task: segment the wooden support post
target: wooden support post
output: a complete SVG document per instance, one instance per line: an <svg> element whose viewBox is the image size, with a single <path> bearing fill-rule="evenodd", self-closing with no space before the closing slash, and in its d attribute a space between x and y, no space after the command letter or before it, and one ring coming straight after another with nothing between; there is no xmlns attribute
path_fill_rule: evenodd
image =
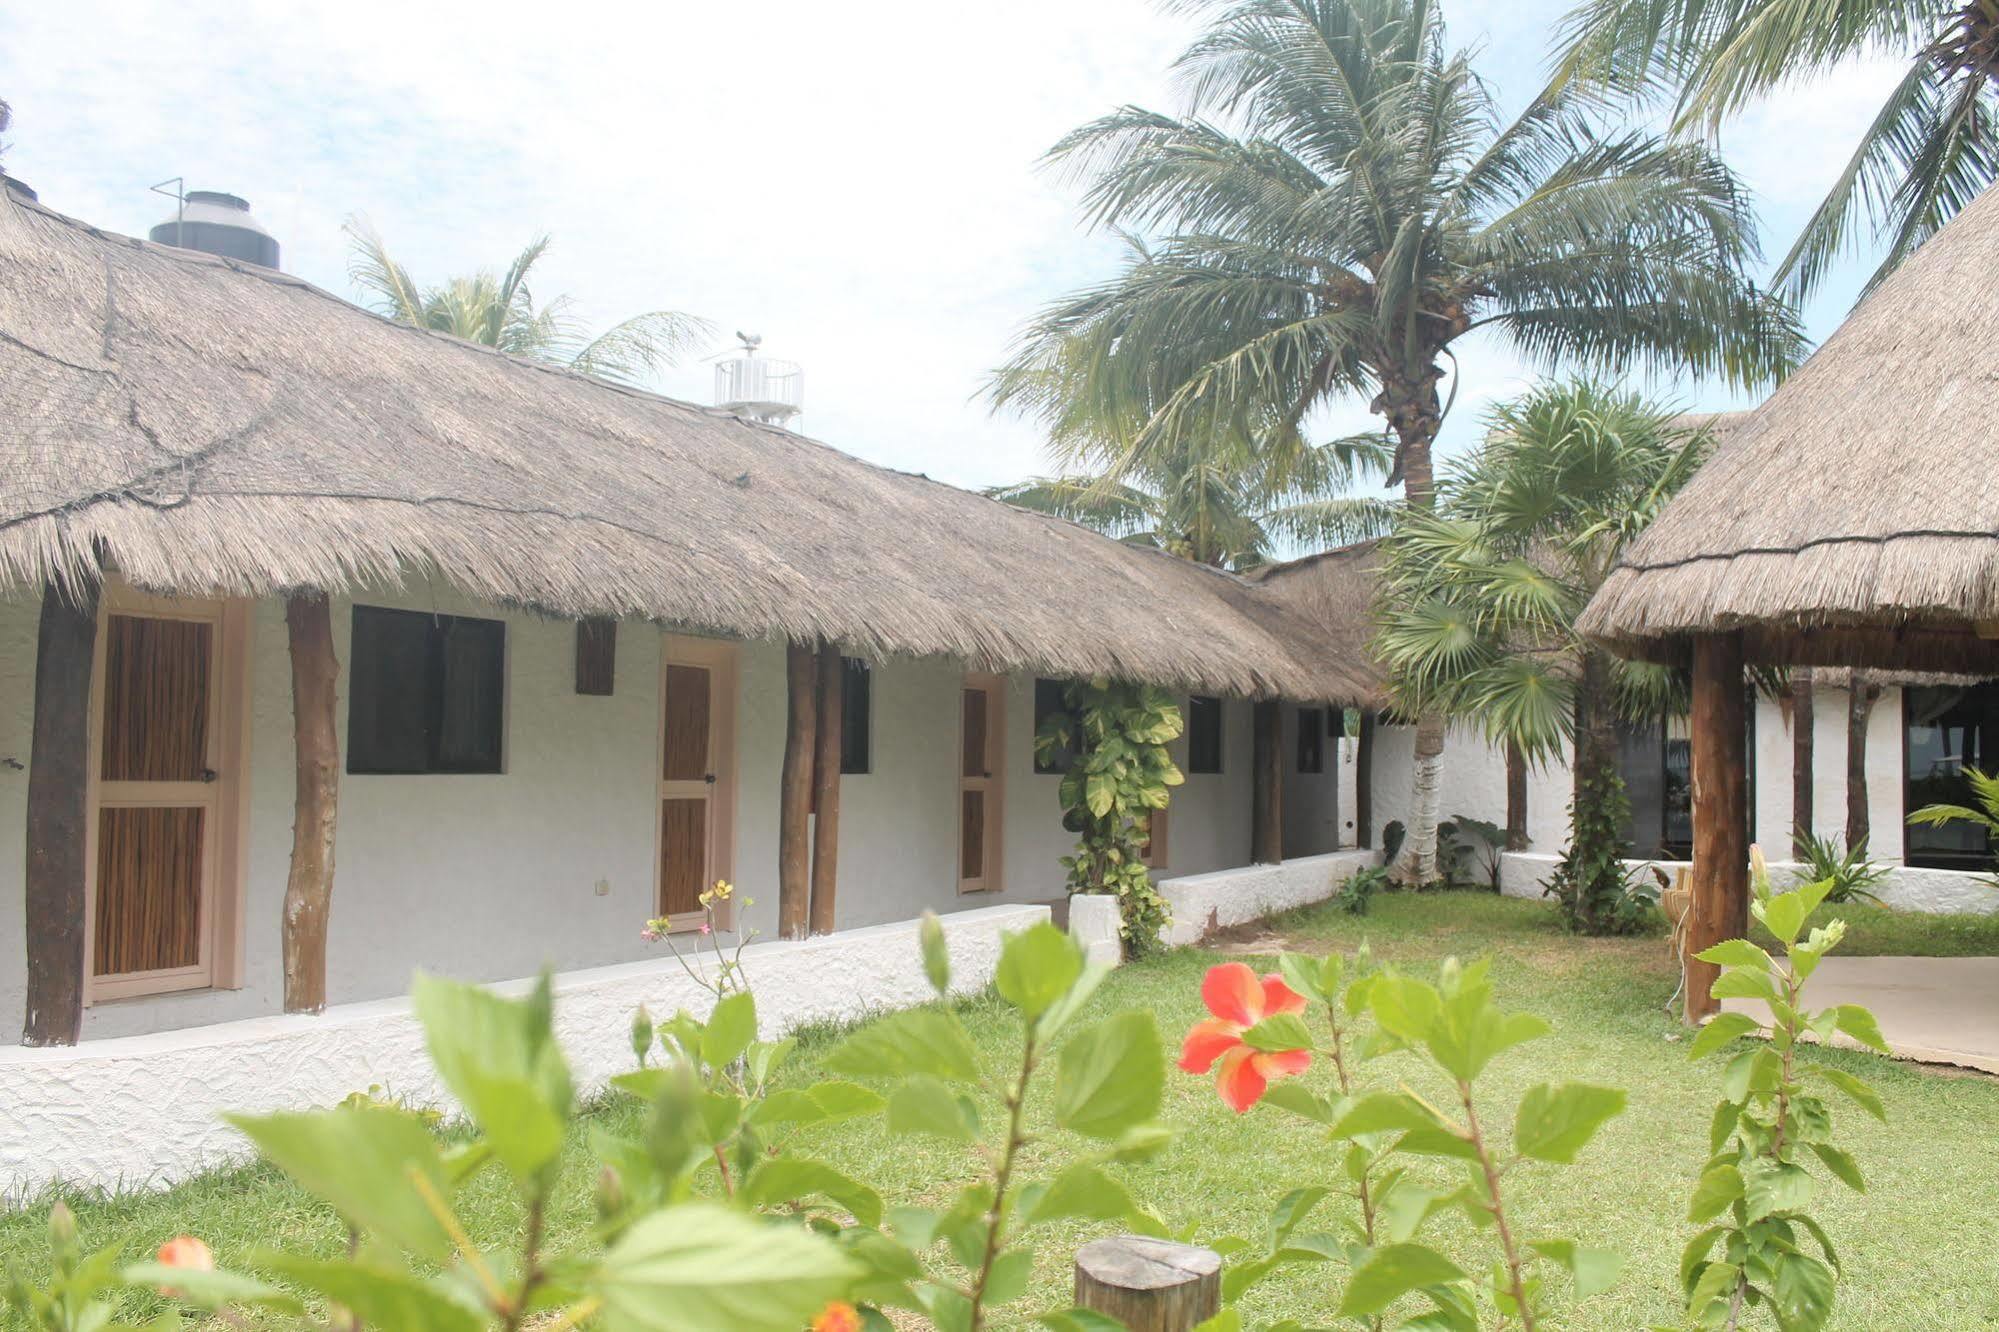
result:
<svg viewBox="0 0 1999 1332"><path fill-rule="evenodd" d="M329 599L323 592L304 591L286 597L286 619L292 678L295 761L295 809L292 851L282 919L285 1012L318 1014L327 1004L326 948L335 863L335 840L341 759L335 720L338 665L334 649Z"/></svg>
<svg viewBox="0 0 1999 1332"><path fill-rule="evenodd" d="M39 621L25 834L26 1000L22 1044L29 1046L73 1045L80 1039L84 993L86 888L90 758L89 728L99 589L94 582L76 590L45 584Z"/></svg>
<svg viewBox="0 0 1999 1332"><path fill-rule="evenodd" d="M1850 671L1847 746L1846 818L1845 835L1847 848L1865 844L1871 839L1871 817L1868 788L1867 743L1871 712L1881 693L1881 687L1868 684L1865 676L1858 670Z"/></svg>
<svg viewBox="0 0 1999 1332"><path fill-rule="evenodd" d="M1147 1237L1125 1235L1094 1240L1078 1251L1075 1266L1076 1305L1115 1318L1130 1332L1188 1332L1219 1312L1221 1257L1209 1249Z"/></svg>
<svg viewBox="0 0 1999 1332"><path fill-rule="evenodd" d="M815 682L816 648L810 643L794 640L787 643L787 728L781 775L779 823L779 937L787 940L807 937L810 884L809 865L813 754L816 736Z"/></svg>
<svg viewBox="0 0 1999 1332"><path fill-rule="evenodd" d="M1282 703L1274 700L1258 700L1254 705L1252 820L1251 862L1258 864L1277 864L1282 862L1283 830L1282 781L1283 772Z"/></svg>
<svg viewBox="0 0 1999 1332"><path fill-rule="evenodd" d="M1361 849L1373 849L1372 781L1377 722L1375 712L1364 710L1360 712L1356 752L1356 769L1354 821L1356 833L1355 845Z"/></svg>
<svg viewBox="0 0 1999 1332"><path fill-rule="evenodd" d="M1693 839L1690 912L1685 937L1687 988L1685 1010L1689 1023L1696 1022L1719 1008L1709 992L1720 968L1694 959L1695 954L1723 940L1745 936L1748 928L1748 814L1746 802L1746 728L1742 638L1737 632L1697 635L1693 645L1691 736L1691 772Z"/></svg>
<svg viewBox="0 0 1999 1332"><path fill-rule="evenodd" d="M837 644L822 641L817 656L816 729L813 844L810 883L809 929L813 935L829 934L835 930L840 795L843 737L845 668Z"/></svg>
<svg viewBox="0 0 1999 1332"><path fill-rule="evenodd" d="M1504 850L1514 852L1525 851L1529 845L1527 829L1528 774L1525 756L1517 742L1509 740L1506 747L1506 817Z"/></svg>
<svg viewBox="0 0 1999 1332"><path fill-rule="evenodd" d="M1809 668L1800 668L1794 672L1791 683L1792 760L1793 766L1793 855L1802 859L1805 852L1805 839L1814 833L1815 702L1813 680Z"/></svg>

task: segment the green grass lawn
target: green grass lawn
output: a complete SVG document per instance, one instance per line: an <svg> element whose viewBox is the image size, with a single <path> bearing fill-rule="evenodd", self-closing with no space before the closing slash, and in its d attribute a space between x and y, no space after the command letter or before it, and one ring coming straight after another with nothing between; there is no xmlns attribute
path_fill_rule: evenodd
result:
<svg viewBox="0 0 1999 1332"><path fill-rule="evenodd" d="M1663 939L1583 940L1563 932L1548 905L1475 894L1383 895L1364 919L1308 910L1220 947L1251 954L1280 937L1299 950L1351 950L1367 939L1377 960L1425 970L1447 955L1490 956L1500 1003L1540 1014L1555 1034L1501 1058L1488 1075L1489 1121L1510 1123L1513 1100L1532 1081L1577 1079L1626 1087L1631 1103L1573 1167L1527 1166L1508 1178L1520 1225L1528 1236L1559 1234L1624 1253L1629 1263L1617 1287L1577 1310L1569 1327L1626 1330L1675 1321L1678 1254L1691 1229L1682 1222L1692 1179L1703 1158L1720 1063L1688 1064L1685 1031L1663 1012L1674 978ZM1838 1062L1874 1082L1891 1112L1885 1127L1843 1104L1834 1108L1840 1141L1851 1148L1873 1186L1864 1197L1830 1186L1817 1206L1847 1265L1834 1327L1852 1332L1999 1327L1999 1250L1989 1235L1999 1184L1999 1084L1841 1051L1809 1050L1801 1057ZM1263 1106L1240 1118L1221 1105L1206 1079L1171 1073L1166 1114L1182 1136L1159 1160L1125 1172L1134 1192L1203 1240L1259 1231L1271 1203L1290 1187L1332 1179L1336 1155L1297 1120ZM208 1238L225 1263L271 1244L333 1253L343 1238L333 1218L269 1170L250 1168L204 1178L167 1194L73 1202L88 1242L121 1242L135 1257L182 1229ZM889 1202L940 1202L976 1170L969 1152L928 1139L888 1138L875 1120L801 1134L797 1147L875 1184ZM1102 1013L1136 1005L1156 1013L1170 1045L1202 1013L1196 989L1215 953L1191 949L1120 970L1092 1002ZM1859 907L1840 910L1853 921L1850 952L1994 952L1995 926L1907 917ZM1330 1322L1339 1270L1326 1266L1259 1287L1244 1308L1254 1323L1292 1315L1310 1324ZM1073 1225L1045 1231L1030 1310L1066 1302L1070 1252L1092 1232ZM500 1180L490 1173L473 1184L466 1208L478 1240L503 1244L520 1219ZM577 1134L553 1226L558 1239L590 1224L593 1168ZM993 999L966 1005L967 1026L993 1061L1010 1058L1012 1015ZM0 1219L0 1253L39 1265L46 1207ZM1488 1238L1453 1220L1436 1237L1468 1264L1488 1261ZM810 1081L834 1037L821 1033L803 1042L789 1078ZM1406 1056L1363 1066L1366 1078L1425 1086ZM590 1118L615 1129L635 1128L636 1110L611 1102ZM1063 1158L1063 1142L1030 1147L1028 1168L1037 1175Z"/></svg>

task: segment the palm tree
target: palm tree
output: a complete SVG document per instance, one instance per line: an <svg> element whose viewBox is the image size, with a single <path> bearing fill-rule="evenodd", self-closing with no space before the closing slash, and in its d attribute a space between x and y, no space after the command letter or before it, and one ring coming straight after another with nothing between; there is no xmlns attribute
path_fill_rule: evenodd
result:
<svg viewBox="0 0 1999 1332"><path fill-rule="evenodd" d="M1374 536L1388 529L1399 506L1392 500L1347 494L1357 475L1384 472L1390 457L1376 438L1366 437L1312 446L1279 474L1257 453L1236 443L1150 454L1120 474L1105 472L1038 477L988 489L985 493L1015 506L1068 519L1129 542L1155 547L1191 561L1240 571L1264 564L1285 544L1316 548Z"/></svg>
<svg viewBox="0 0 1999 1332"><path fill-rule="evenodd" d="M1485 443L1446 476L1436 510L1411 509L1385 544L1377 643L1402 706L1468 720L1496 744L1515 743L1531 761L1572 748L1574 791L1570 845L1555 883L1575 924L1594 933L1621 926L1623 827L1629 810L1618 769L1618 719L1656 720L1674 695L1674 676L1664 668L1620 661L1576 633L1575 619L1625 548L1694 471L1709 444L1707 435L1675 427L1668 413L1633 395L1583 381L1548 385L1494 411Z"/></svg>
<svg viewBox="0 0 1999 1332"><path fill-rule="evenodd" d="M641 385L657 370L671 366L714 335L714 327L708 320L675 311L655 311L632 317L592 337L571 316L567 296L537 307L529 286L531 271L552 245L549 235L539 237L517 255L502 276L486 270L423 289L387 251L383 240L366 222L355 217L344 226L351 243L349 278L372 298L370 307L383 316L622 384Z"/></svg>
<svg viewBox="0 0 1999 1332"><path fill-rule="evenodd" d="M1777 269L1777 281L1799 299L1813 292L1838 257L1860 246L1855 212L1864 213L1874 242L1885 254L1869 289L1999 176L1999 0L1585 0L1564 23L1569 45L1557 68L1557 82L1579 82L1636 96L1671 100L1675 130L1713 130L1748 104L1860 56L1888 51L1908 58L1908 69L1883 103L1842 171Z"/></svg>
<svg viewBox="0 0 1999 1332"><path fill-rule="evenodd" d="M1432 503L1432 446L1448 406L1438 388L1462 338L1480 328L1536 361L1611 370L1639 364L1763 382L1799 360L1804 344L1794 315L1744 276L1757 254L1752 213L1732 174L1707 146L1594 127L1589 96L1555 87L1506 125L1465 54L1449 49L1439 8L1428 0L1197 0L1213 21L1176 65L1192 104L1184 117L1127 106L1066 136L1050 157L1087 180L1086 209L1095 224L1163 233L1135 245L1116 275L1043 311L993 382L994 399L1048 420L1059 445L1072 418L1137 421L1108 465L1114 476L1220 427L1243 432L1279 471L1304 451L1308 413L1344 399L1364 399L1394 438L1392 478L1412 508ZM1434 878L1441 719L1419 719L1412 810L1401 877Z"/></svg>

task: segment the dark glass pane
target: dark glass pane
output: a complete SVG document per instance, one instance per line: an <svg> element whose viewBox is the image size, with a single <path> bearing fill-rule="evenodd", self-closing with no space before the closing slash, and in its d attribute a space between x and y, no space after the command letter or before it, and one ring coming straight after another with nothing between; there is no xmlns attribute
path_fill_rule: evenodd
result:
<svg viewBox="0 0 1999 1332"><path fill-rule="evenodd" d="M975 880L983 877L986 838L985 827L985 793L980 790L966 790L961 792L961 880Z"/></svg>
<svg viewBox="0 0 1999 1332"><path fill-rule="evenodd" d="M503 707L504 624L497 621L446 616L437 618L434 639L440 682L437 723L436 769L457 772L500 772Z"/></svg>
<svg viewBox="0 0 1999 1332"><path fill-rule="evenodd" d="M431 749L428 729L430 705L430 617L419 613L356 605L353 610L349 668L350 683L347 770L352 773L419 773L429 770Z"/></svg>
<svg viewBox="0 0 1999 1332"><path fill-rule="evenodd" d="M1622 833L1626 854L1639 857L1659 855L1668 820L1669 790L1673 782L1669 769L1675 754L1657 722L1643 725L1626 722L1618 722L1618 771L1624 782L1630 811ZM1680 741L1679 760L1684 762L1684 741Z"/></svg>
<svg viewBox="0 0 1999 1332"><path fill-rule="evenodd" d="M1223 772L1222 733L1222 707L1219 699L1207 696L1193 696L1189 701L1186 725L1188 736L1188 768L1191 773L1216 774Z"/></svg>
<svg viewBox="0 0 1999 1332"><path fill-rule="evenodd" d="M1964 772L1971 768L1990 773L1999 762L1999 685L1985 684L1966 688L1923 687L1905 689L1905 714L1907 787L1905 813L1936 803L1979 806ZM1906 860L1913 865L1986 868L1993 852L1984 829L1973 824L1953 823L1940 826L1909 826L1906 831Z"/></svg>
<svg viewBox="0 0 1999 1332"><path fill-rule="evenodd" d="M871 771L871 671L867 662L843 656L841 754L841 773L847 775L866 774Z"/></svg>
<svg viewBox="0 0 1999 1332"><path fill-rule="evenodd" d="M1067 707L1067 681L1057 679L1037 678L1035 682L1034 707L1034 731L1037 736L1049 718L1063 713ZM1039 774L1064 774L1074 761L1075 751L1072 743L1050 753L1044 758L1038 751L1034 763L1034 771Z"/></svg>
<svg viewBox="0 0 1999 1332"><path fill-rule="evenodd" d="M963 691L961 752L962 756L962 775L968 777L983 777L988 775L987 762L988 734L987 729L988 699L984 688L968 688Z"/></svg>
<svg viewBox="0 0 1999 1332"><path fill-rule="evenodd" d="M1306 708L1298 710L1297 719L1298 751L1297 766L1300 774L1317 774L1323 772L1323 752L1325 724L1322 709Z"/></svg>

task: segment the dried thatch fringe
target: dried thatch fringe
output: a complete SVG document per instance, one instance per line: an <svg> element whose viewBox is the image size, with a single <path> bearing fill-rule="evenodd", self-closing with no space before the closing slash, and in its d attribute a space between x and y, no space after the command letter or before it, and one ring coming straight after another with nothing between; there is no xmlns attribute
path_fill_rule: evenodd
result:
<svg viewBox="0 0 1999 1332"><path fill-rule="evenodd" d="M1795 376L1724 439L1716 455L1632 548L1585 613L1584 629L1626 653L1661 658L1674 656L1687 634L1750 627L1765 659L1999 674L1999 652L1974 629L1999 619L1999 355L1999 191L1987 191L1876 290Z"/></svg>
<svg viewBox="0 0 1999 1332"><path fill-rule="evenodd" d="M0 596L89 576L107 559L135 584L156 591L265 595L305 586L336 592L437 575L477 597L561 615L638 617L746 635L835 640L862 654L948 654L985 668L1126 676L1232 695L1351 701L1372 696L1375 676L1347 633L1233 578L922 478L873 466L799 436L384 321L291 277L100 232L8 194L0 209Z"/></svg>

